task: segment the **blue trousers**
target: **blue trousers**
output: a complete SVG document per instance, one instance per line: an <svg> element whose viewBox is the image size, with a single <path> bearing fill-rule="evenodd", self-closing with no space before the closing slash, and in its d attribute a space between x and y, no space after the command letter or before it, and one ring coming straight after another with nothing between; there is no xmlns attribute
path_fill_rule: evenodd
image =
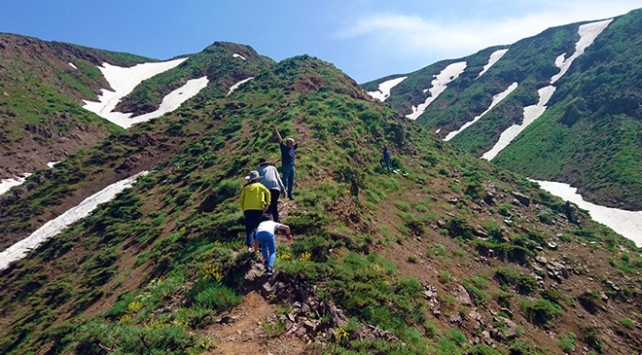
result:
<svg viewBox="0 0 642 355"><path fill-rule="evenodd" d="M381 163L382 168L387 168L387 172L390 173L390 159L385 159L385 158L380 160L380 165Z"/></svg>
<svg viewBox="0 0 642 355"><path fill-rule="evenodd" d="M288 196L290 198L292 198L293 183L295 174L295 166L293 165L283 165L282 167L283 179L283 183L286 187Z"/></svg>
<svg viewBox="0 0 642 355"><path fill-rule="evenodd" d="M258 226L260 222L260 219L263 213L263 210L245 210L244 212L245 222L246 240L246 244L249 248L253 246L253 242L255 231Z"/></svg>
<svg viewBox="0 0 642 355"><path fill-rule="evenodd" d="M256 234L256 238L258 243L260 244L263 257L267 262L267 266L273 267L275 262L276 256L276 243L274 234L266 231L262 231Z"/></svg>

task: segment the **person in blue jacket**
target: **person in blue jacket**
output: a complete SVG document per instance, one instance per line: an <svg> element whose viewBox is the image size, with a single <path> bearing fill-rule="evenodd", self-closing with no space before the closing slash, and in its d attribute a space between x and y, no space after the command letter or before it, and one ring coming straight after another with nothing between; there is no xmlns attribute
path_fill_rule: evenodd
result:
<svg viewBox="0 0 642 355"><path fill-rule="evenodd" d="M280 134L276 125L274 125L274 130L280 146L283 178L283 182L287 187L287 192L288 198L293 199L292 193L295 174L295 153L299 143L295 143L294 138L287 138L284 142Z"/></svg>
<svg viewBox="0 0 642 355"><path fill-rule="evenodd" d="M387 168L387 171L389 175L390 173L390 151L389 151L387 146L383 148L382 154L382 158L380 161L382 168L383 169Z"/></svg>

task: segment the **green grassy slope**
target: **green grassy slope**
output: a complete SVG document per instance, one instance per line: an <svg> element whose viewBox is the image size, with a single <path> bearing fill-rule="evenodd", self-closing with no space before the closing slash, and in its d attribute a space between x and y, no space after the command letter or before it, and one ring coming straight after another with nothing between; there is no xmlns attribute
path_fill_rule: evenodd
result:
<svg viewBox="0 0 642 355"><path fill-rule="evenodd" d="M242 216L237 202L242 176L255 167L259 158L278 159L279 154L271 126L278 124L283 136L295 136L299 141L295 202L287 202L287 222L296 237L292 245L280 244L277 265L279 282L306 292L290 292L291 299L273 299L279 306L276 317L293 312L293 301L304 302L306 295L327 305L297 318L318 324L318 332L311 334L310 343L285 334L285 323L262 321L264 338L257 343L263 353L281 341L298 344L308 353L546 354L577 345L608 352L617 348L629 353L640 347L625 324L617 341L610 337L611 324L626 317L628 326L640 315L639 249L589 220L580 210L581 225L572 224L559 216L564 204L528 181L442 143L437 137L368 97L357 84L330 64L305 55L278 62L229 96L200 96L199 103L137 127L69 159L55 171L61 180L36 186L13 202L16 207L39 199L43 205L56 198L53 189L65 189L64 180L80 173L113 169L140 137L144 131L172 152L134 187L38 249L33 255L0 273L0 335L0 351L7 354L44 353L200 353L217 350L224 340L212 337L214 325L251 292L263 288L264 277L252 281L244 277L258 257L244 251ZM593 314L584 309L602 305L593 295L609 289L599 281L602 275L621 287L621 292L609 293L617 312ZM557 282L533 261L539 255L563 261L573 272ZM379 150L390 145L397 174L386 175L378 165ZM385 338L360 339L358 333L369 324L388 332ZM464 304L452 294L462 286L473 300ZM491 328L499 335L483 343L472 340ZM529 206L511 200L513 191L531 196ZM215 203L208 212L200 212L199 205L210 196ZM559 282L569 286L582 281L584 288L558 291ZM342 310L345 320L337 320L329 304ZM518 327L506 337L509 317ZM547 246L552 240L560 245L555 251ZM612 260L601 268L598 261ZM551 338L551 326L559 332Z"/></svg>
<svg viewBox="0 0 642 355"><path fill-rule="evenodd" d="M535 178L565 182L579 188L579 193L592 202L608 206L634 210L642 209L640 194L642 184L640 166L642 151L640 144L640 106L642 102L638 90L641 78L640 61L640 9L615 19L571 66L568 72L555 84L556 90L547 106L547 110L537 122L526 130L493 161L501 166ZM432 130L440 129L439 135L443 137L485 111L489 106L493 95L503 91L515 81L519 87L482 118L452 139L451 143L461 149L478 156L491 149L504 130L523 119L523 108L538 103L537 89L550 84L550 78L560 70L555 66L556 57L565 53L567 59L575 50L575 44L579 39L578 28L583 22L549 29L535 36L521 40L509 46L508 52L481 77L474 79L482 64L492 52L491 48L461 59L472 63L428 108L417 121ZM392 90L391 97L385 101L405 115L411 112L410 107L422 102L426 94L422 93L431 78L419 73L435 74L452 61L442 61L414 73ZM384 79L366 84L373 87Z"/></svg>
<svg viewBox="0 0 642 355"><path fill-rule="evenodd" d="M188 60L172 70L160 74L143 82L130 94L121 101L115 111L124 112L131 112L136 116L151 112L157 109L165 95L185 84L187 80L194 79L206 76L210 82L203 95L213 97L226 95L233 84L253 76L258 72L274 64L271 59L261 56L250 47L227 42L216 42L199 53L189 56ZM235 54L242 56L245 60L235 55Z"/></svg>
<svg viewBox="0 0 642 355"><path fill-rule="evenodd" d="M577 59L570 71L560 80L558 88L550 103L551 108L538 124L524 132L522 137L499 155L494 162L502 166L514 166L515 171L543 179L562 180L579 187L583 195L608 205L638 210L642 209L640 186L642 182L640 163L642 159L642 109L642 97L637 88L642 84L642 50L639 45L641 38L639 34L642 23L638 11L615 20L587 51ZM515 160L523 163L514 164Z"/></svg>
<svg viewBox="0 0 642 355"><path fill-rule="evenodd" d="M98 50L57 42L46 42L33 38L9 34L0 34L0 147L3 153L0 159L0 179L42 168L49 161L57 161L81 147L93 144L110 134L121 129L94 114L82 109L83 99L95 100L101 89L109 87L97 67L106 61L116 65L130 65L150 60L139 56Z"/></svg>

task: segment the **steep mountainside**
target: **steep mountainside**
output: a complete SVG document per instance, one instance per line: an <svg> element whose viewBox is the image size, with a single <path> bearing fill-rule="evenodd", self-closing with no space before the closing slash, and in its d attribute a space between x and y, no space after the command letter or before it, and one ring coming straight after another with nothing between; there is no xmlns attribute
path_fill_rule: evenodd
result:
<svg viewBox="0 0 642 355"><path fill-rule="evenodd" d="M364 90L334 66L306 55L269 65L229 95L205 89L175 112L109 136L105 141L69 157L49 171L41 171L28 179L27 187L4 201L0 240L8 238L32 219L46 220L70 193L88 197L93 187L146 170L152 170L132 188L46 242L31 255L0 272L0 352L10 354L219 353L526 354L570 353L574 349L605 353L638 353L642 348L639 338L642 258L638 248L537 187L534 183L443 143L437 136L370 98ZM298 139L296 199L281 202L284 222L290 226L296 239L290 244L279 234L277 273L271 277L264 275L259 255L246 251L238 199L243 177L263 157L277 161L279 154L272 127L277 124L282 135ZM380 149L390 146L395 171L388 176L379 165Z"/></svg>
<svg viewBox="0 0 642 355"><path fill-rule="evenodd" d="M388 77L364 84L364 88L372 92L392 77L408 77L392 89L386 102L404 114L418 116L417 121L433 130L439 130L439 135L461 149L492 160L496 164L537 179L565 182L577 187L582 195L596 203L620 208L642 210L642 180L640 166L642 155L641 105L642 99L638 89L641 77L642 9L609 21L574 24L553 28L504 48L490 48L463 59L439 62L413 73ZM451 63L465 63L465 69L452 79L438 96L432 94L437 76ZM507 140L520 124L525 128L509 145ZM501 56L485 71L482 65L491 63L492 55L503 51ZM416 110L426 99L431 101L420 113Z"/></svg>
<svg viewBox="0 0 642 355"><path fill-rule="evenodd" d="M46 167L47 162L58 161L82 148L99 142L109 134L121 130L114 125L83 109L82 99L94 99L101 89L110 87L96 67L104 62L125 66L152 60L138 56L92 49L64 43L43 41L33 38L9 34L0 34L0 152L0 179L35 171Z"/></svg>
<svg viewBox="0 0 642 355"><path fill-rule="evenodd" d="M191 56L177 68L157 75L145 81L140 85L129 95L122 100L115 109L120 112L131 112L136 116L154 111L159 105L163 97L172 91L184 85L187 80L203 77L207 77L209 81L208 87L203 94L210 97L226 95L234 84L252 77L262 70L274 64L271 59L261 56L250 47L226 42L216 42L199 53Z"/></svg>

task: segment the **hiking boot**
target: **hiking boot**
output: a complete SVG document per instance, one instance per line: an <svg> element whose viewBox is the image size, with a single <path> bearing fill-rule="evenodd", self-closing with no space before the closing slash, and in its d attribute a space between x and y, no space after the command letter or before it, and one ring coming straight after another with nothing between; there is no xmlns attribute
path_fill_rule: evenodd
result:
<svg viewBox="0 0 642 355"><path fill-rule="evenodd" d="M273 268L268 266L267 268L266 266L266 270L265 274L269 276L273 275L274 274L274 270Z"/></svg>

